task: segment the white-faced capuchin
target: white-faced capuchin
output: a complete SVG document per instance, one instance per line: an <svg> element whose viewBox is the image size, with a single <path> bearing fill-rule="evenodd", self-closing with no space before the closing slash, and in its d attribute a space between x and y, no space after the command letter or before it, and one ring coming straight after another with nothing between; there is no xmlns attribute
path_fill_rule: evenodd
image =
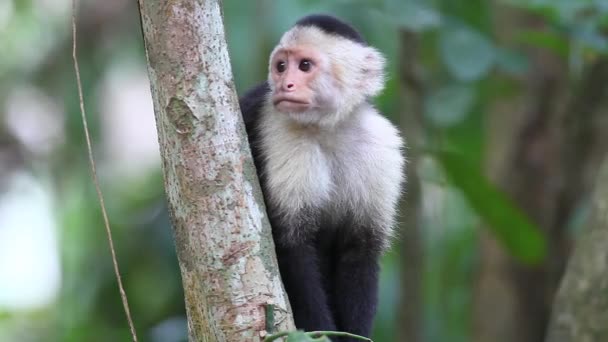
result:
<svg viewBox="0 0 608 342"><path fill-rule="evenodd" d="M383 89L385 59L379 51L369 46L358 32L346 23L328 15L311 15L299 20L281 39L270 55L268 80L248 92L240 101L254 159L260 178L272 227L281 276L292 307L297 328L308 331L323 330L339 330L365 336L370 335L377 304L379 258L389 244L404 175L403 143L396 128L372 106L369 100Z"/></svg>

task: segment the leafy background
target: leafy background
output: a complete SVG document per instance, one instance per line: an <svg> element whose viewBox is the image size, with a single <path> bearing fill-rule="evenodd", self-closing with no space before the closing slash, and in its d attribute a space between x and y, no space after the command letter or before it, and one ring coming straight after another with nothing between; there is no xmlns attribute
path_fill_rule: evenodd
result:
<svg viewBox="0 0 608 342"><path fill-rule="evenodd" d="M503 121L515 116L519 99L534 96L528 85L539 67L534 51L542 51L548 64L558 59L563 87L573 93L588 66L607 55L608 2L603 0L506 0L502 1L462 0L241 1L224 0L224 19L238 93L266 78L268 53L282 33L303 15L315 12L332 13L352 23L389 58L387 88L375 104L408 133L411 175L404 211L414 210L413 218L402 216L401 238L382 261L380 305L374 332L375 341L404 341L402 326L413 326L419 341L471 341L474 335L474 321L493 312L474 312L477 275L483 262L480 234L496 240L514 263L535 266L546 261L551 238L539 225L541 220L493 176L491 160L514 141L500 138L514 130L514 125L495 126L492 116L496 103L509 104L499 115ZM3 0L0 4L0 208L0 341L127 341L129 334L115 281L98 203L90 180L71 59L70 0ZM136 1L121 0L99 1L83 1L79 13L79 55L87 109L119 259L136 326L144 341L185 341L187 336L181 282L164 197L152 107ZM583 195L566 227L573 238L584 221L588 205ZM517 13L526 19L516 33L505 36L504 11ZM402 72L410 61L419 84L409 85ZM415 59L405 61L412 39L417 41ZM417 125L407 126L411 116ZM416 317L406 316L413 309Z"/></svg>

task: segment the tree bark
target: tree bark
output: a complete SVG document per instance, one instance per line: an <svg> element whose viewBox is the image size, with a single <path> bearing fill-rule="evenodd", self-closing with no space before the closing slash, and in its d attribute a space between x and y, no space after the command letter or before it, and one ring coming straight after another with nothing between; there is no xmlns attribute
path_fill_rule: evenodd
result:
<svg viewBox="0 0 608 342"><path fill-rule="evenodd" d="M269 223L239 110L225 38L220 1L212 0L158 0L154 1L140 1L140 8L163 167L165 187L174 233L184 289L190 341L255 341L260 339L260 332L265 330L265 304L271 302L276 306L275 313L278 330L294 330L287 296L280 280Z"/></svg>
<svg viewBox="0 0 608 342"><path fill-rule="evenodd" d="M557 295L548 335L547 342L565 342L604 341L608 340L608 247L608 187L608 159L604 164L596 183L597 187L589 224L578 241Z"/></svg>

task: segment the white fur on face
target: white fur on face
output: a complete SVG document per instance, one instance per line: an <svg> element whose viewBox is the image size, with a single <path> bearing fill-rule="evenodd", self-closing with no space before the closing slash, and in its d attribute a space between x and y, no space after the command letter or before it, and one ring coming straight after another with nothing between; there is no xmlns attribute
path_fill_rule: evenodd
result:
<svg viewBox="0 0 608 342"><path fill-rule="evenodd" d="M340 36L327 34L317 27L311 26L300 27L296 26L284 34L279 43L272 53L270 60L281 49L288 49L298 47L304 47L318 51L323 55L322 71L312 85L317 93L317 104L321 106L302 113L287 113L293 120L305 124L319 124L325 126L332 126L341 121L359 105L370 97L377 95L384 88L384 70L385 60L381 53L372 47L366 46ZM275 88L271 75L272 67L269 63L269 73L268 80L272 92Z"/></svg>

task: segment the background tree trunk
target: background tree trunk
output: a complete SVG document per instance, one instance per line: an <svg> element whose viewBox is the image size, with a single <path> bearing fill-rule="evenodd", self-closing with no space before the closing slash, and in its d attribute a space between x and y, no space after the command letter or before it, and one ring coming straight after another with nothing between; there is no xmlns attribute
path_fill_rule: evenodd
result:
<svg viewBox="0 0 608 342"><path fill-rule="evenodd" d="M418 167L420 156L420 147L425 146L423 121L424 89L419 60L419 37L417 33L402 29L399 34L400 40L400 63L399 68L401 101L400 106L403 110L400 117L400 128L404 135L408 146L406 176L408 186L406 195L401 198L402 228L400 233L401 261L401 292L402 296L398 316L398 330L397 341L419 342L423 341L424 314L423 305L423 240L421 230L421 213L422 197L420 179L418 172Z"/></svg>
<svg viewBox="0 0 608 342"><path fill-rule="evenodd" d="M277 306L276 313L279 330L293 330L293 326L288 301L279 276L269 224L239 110L224 33L220 2L213 0L161 0L157 1L139 1L163 167L166 193L172 221L185 295L190 341L258 341L260 331L265 330L264 305L270 300Z"/></svg>
<svg viewBox="0 0 608 342"><path fill-rule="evenodd" d="M490 234L484 233L481 239L481 255L475 295L474 340L478 342L538 342L545 339L554 296L570 252L571 238L568 233L568 226L581 200L587 196L598 167L598 158L604 155L607 127L601 118L605 113L603 104L607 87L604 81L608 75L608 64L601 58L589 63L579 79L570 73L566 62L554 53L544 48L530 48L527 53L531 62L529 75L523 84L524 93L506 100L493 102L489 127L488 174L529 216L542 229L547 241L548 253L544 262L536 266L522 265L509 256ZM527 30L542 32L544 28L544 19L495 3L496 31L500 40L512 44L516 37ZM499 307L499 316L486 314Z"/></svg>
<svg viewBox="0 0 608 342"><path fill-rule="evenodd" d="M578 241L555 301L547 342L608 341L608 247L608 188L608 159L604 164L596 182L597 186L591 216L588 225Z"/></svg>

